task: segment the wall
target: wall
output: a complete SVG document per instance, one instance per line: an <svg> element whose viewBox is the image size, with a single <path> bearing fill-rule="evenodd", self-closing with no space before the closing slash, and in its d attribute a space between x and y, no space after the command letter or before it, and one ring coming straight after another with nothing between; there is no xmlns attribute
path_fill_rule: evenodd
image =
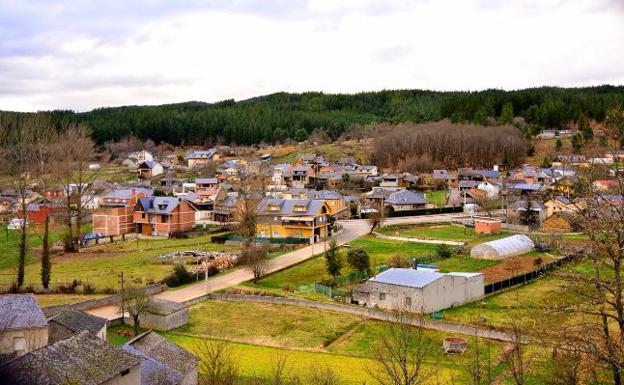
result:
<svg viewBox="0 0 624 385"><path fill-rule="evenodd" d="M48 329L47 326L44 328L22 329L16 330L11 329L3 331L0 336L0 353L14 353L14 338L19 337L24 337L26 344L26 350L24 353L40 348L48 344Z"/></svg>
<svg viewBox="0 0 624 385"><path fill-rule="evenodd" d="M129 373L123 376L120 374L109 380L103 383L102 385L141 385L141 373L140 364L130 369Z"/></svg>
<svg viewBox="0 0 624 385"><path fill-rule="evenodd" d="M189 312L188 307L168 315L164 315L149 313L142 315L139 321L140 327L148 329L152 329L162 331L167 331L187 324L189 319ZM133 324L132 320L128 318L128 324Z"/></svg>
<svg viewBox="0 0 624 385"><path fill-rule="evenodd" d="M427 311L422 309L425 305L423 298L423 290L419 288L415 288L369 281L367 285L370 290L369 296L363 298L366 305L372 307L376 306L383 309L393 310L394 309L404 309L414 312ZM405 303L406 298L411 298L411 306L407 309ZM380 299L380 293L385 293L385 300ZM354 300L362 303L359 298L354 295Z"/></svg>
<svg viewBox="0 0 624 385"><path fill-rule="evenodd" d="M52 321L48 322L49 343L53 343L57 341L61 340L73 335L75 333L64 326Z"/></svg>

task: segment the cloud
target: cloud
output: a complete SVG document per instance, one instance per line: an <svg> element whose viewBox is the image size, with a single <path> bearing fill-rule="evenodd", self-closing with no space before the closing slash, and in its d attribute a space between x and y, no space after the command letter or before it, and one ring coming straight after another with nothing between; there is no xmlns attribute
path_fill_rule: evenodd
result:
<svg viewBox="0 0 624 385"><path fill-rule="evenodd" d="M353 0L235 1L166 1L162 0L106 1L13 2L0 0L0 105L0 109L28 110L58 108L83 110L110 105L170 103L191 100L217 101L226 98L240 99L278 91L303 91L350 92L395 88L465 89L504 88L511 89L544 85L577 86L624 82L624 54L618 45L624 38L624 11L616 0L523 0L504 2L492 0L457 0L450 2L423 0L357 1Z"/></svg>

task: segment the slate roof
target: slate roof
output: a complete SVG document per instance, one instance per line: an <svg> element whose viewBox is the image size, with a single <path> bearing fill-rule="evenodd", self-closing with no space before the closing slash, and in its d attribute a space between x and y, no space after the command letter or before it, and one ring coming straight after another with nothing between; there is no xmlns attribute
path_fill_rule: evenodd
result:
<svg viewBox="0 0 624 385"><path fill-rule="evenodd" d="M130 199L133 195L133 189L135 193L142 192L148 195L153 195L153 190L148 188L144 188L136 187L138 188L126 189L121 189L115 190L103 196L102 198L123 199Z"/></svg>
<svg viewBox="0 0 624 385"><path fill-rule="evenodd" d="M6 329L46 328L47 328L47 321L33 294L8 294L6 295L0 295L0 329Z"/></svg>
<svg viewBox="0 0 624 385"><path fill-rule="evenodd" d="M204 150L191 150L186 153L186 159L190 158L194 159L199 158L211 158L216 154L217 150L213 148L214 149Z"/></svg>
<svg viewBox="0 0 624 385"><path fill-rule="evenodd" d="M385 201L385 203L395 205L423 205L429 202L421 195L415 192L408 190L400 190L389 195L389 196Z"/></svg>
<svg viewBox="0 0 624 385"><path fill-rule="evenodd" d="M159 162L150 160L145 160L147 161L144 161L139 164L139 168L143 168L143 166L147 167L147 168L151 169L155 167L160 164Z"/></svg>
<svg viewBox="0 0 624 385"><path fill-rule="evenodd" d="M472 188L476 187L481 183L480 181L466 180L463 180L459 181L459 188Z"/></svg>
<svg viewBox="0 0 624 385"><path fill-rule="evenodd" d="M122 346L123 349L145 359L141 364L142 384L146 385L156 383L155 380L159 380L158 385L166 385L170 384L175 385L180 383L186 374L197 370L197 364L198 358L187 350L167 340L153 331L149 331L134 338Z"/></svg>
<svg viewBox="0 0 624 385"><path fill-rule="evenodd" d="M49 319L49 321L57 323L67 328L73 332L76 333L83 331L87 331L93 334L97 334L100 330L106 326L107 320L103 318L72 309L63 312Z"/></svg>
<svg viewBox="0 0 624 385"><path fill-rule="evenodd" d="M197 178L199 179L195 179L195 184L216 184L218 183L218 179L216 178Z"/></svg>
<svg viewBox="0 0 624 385"><path fill-rule="evenodd" d="M370 279L369 282L374 282L390 284L411 287L418 288L422 288L444 276L443 273L427 270L421 270L401 268L390 268Z"/></svg>
<svg viewBox="0 0 624 385"><path fill-rule="evenodd" d="M260 203L258 207L258 214L263 215L314 215L319 213L325 202L324 200L296 199L290 200L265 198ZM306 211L294 211L294 206L304 206ZM268 207L274 205L280 207L280 210L269 210Z"/></svg>
<svg viewBox="0 0 624 385"><path fill-rule="evenodd" d="M27 384L49 384L78 383L82 385L98 385L106 382L117 376L122 372L140 364L141 359L121 349L103 341L86 331L79 333L26 354L8 363L0 369L0 374L5 381L8 376L14 375L8 383ZM37 368L37 378L33 379L33 368Z"/></svg>
<svg viewBox="0 0 624 385"><path fill-rule="evenodd" d="M182 198L176 197L145 197L139 199L139 203L143 209L143 211L147 213L158 214L171 214L180 203Z"/></svg>
<svg viewBox="0 0 624 385"><path fill-rule="evenodd" d="M157 298L152 298L152 306L149 312L153 314L162 315L168 315L176 312L187 307L181 303L171 301Z"/></svg>

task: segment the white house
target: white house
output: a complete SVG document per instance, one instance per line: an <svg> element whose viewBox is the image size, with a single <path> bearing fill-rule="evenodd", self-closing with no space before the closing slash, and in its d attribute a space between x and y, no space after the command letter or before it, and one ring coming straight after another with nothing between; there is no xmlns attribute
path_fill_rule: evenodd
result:
<svg viewBox="0 0 624 385"><path fill-rule="evenodd" d="M484 277L482 273L466 273L460 272L444 273L428 270L397 268L391 268L370 279L365 283L353 289L353 300L364 305L386 309L403 309L414 312L430 313L480 299L484 296Z"/></svg>
<svg viewBox="0 0 624 385"><path fill-rule="evenodd" d="M499 197L499 193L500 191L499 187L487 181L485 181L480 183L477 187L478 190L484 191L487 198L488 199L496 199Z"/></svg>

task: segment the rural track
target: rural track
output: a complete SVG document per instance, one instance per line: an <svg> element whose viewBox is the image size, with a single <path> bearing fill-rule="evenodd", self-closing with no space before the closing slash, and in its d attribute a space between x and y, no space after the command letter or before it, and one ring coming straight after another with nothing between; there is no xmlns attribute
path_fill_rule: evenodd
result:
<svg viewBox="0 0 624 385"><path fill-rule="evenodd" d="M244 268L240 268L211 278L206 281L194 283L176 290L168 290L156 295L156 298L183 303L202 297L207 294L225 289L253 279L253 274ZM274 273L305 261L325 251L326 246L323 242L301 248L274 258L270 260L269 273ZM370 221L363 219L339 221L343 229L336 237L337 245L343 245L370 232ZM389 218L384 220L384 225L405 224L445 223L457 218L463 217L464 213L452 213L450 214L441 214L407 217ZM118 307L114 304L86 310L91 314L108 319L114 319L120 316Z"/></svg>

